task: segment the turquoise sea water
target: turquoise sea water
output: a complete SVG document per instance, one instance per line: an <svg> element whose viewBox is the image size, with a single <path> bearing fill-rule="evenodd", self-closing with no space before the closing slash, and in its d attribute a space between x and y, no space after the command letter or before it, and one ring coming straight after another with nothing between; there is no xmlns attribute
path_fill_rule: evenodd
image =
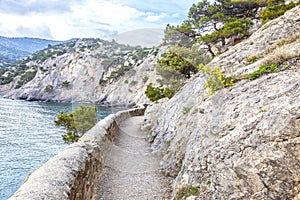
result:
<svg viewBox="0 0 300 200"><path fill-rule="evenodd" d="M61 137L64 129L55 126L54 121L57 115L62 111L67 112L71 112L74 107L79 106L68 103L62 103L30 102L15 100L11 100L0 98L0 200L4 200L8 198L21 186L28 174L32 173L36 169L48 160L66 147ZM121 110L123 108L118 108L113 110L110 108L98 106L98 115L100 119L117 110Z"/></svg>

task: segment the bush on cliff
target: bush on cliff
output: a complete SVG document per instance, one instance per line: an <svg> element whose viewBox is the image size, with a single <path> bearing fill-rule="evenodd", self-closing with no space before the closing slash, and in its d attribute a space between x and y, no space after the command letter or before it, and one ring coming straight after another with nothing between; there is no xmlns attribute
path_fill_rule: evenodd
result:
<svg viewBox="0 0 300 200"><path fill-rule="evenodd" d="M295 4L292 0L290 3L286 4L285 5L285 1L271 1L267 4L269 5L260 13L260 17L263 23L267 23L267 22L280 16L284 14L286 11L291 9L300 4L300 2L296 3Z"/></svg>
<svg viewBox="0 0 300 200"><path fill-rule="evenodd" d="M75 111L69 114L62 112L58 115L56 120L54 121L56 126L61 126L67 129L67 130L66 134L62 135L64 141L69 144L75 142L77 142L80 137L97 123L97 107L95 106L80 106L80 108L76 109L75 110Z"/></svg>
<svg viewBox="0 0 300 200"><path fill-rule="evenodd" d="M198 70L196 66L195 66L190 62L186 59L180 55L176 54L178 53L170 52L171 51L168 52L163 54L161 59L158 62L158 67L163 70L174 71L184 75L185 78L190 78L192 73L193 74L194 74L198 72Z"/></svg>
<svg viewBox="0 0 300 200"><path fill-rule="evenodd" d="M210 91L210 95L214 94L216 92L221 89L223 89L227 87L233 86L234 84L237 80L234 78L230 77L226 77L222 72L221 68L219 67L211 68L207 66L206 67L201 65L199 67L201 71L208 75L208 77L206 81L205 88L208 88Z"/></svg>
<svg viewBox="0 0 300 200"><path fill-rule="evenodd" d="M166 97L170 99L171 98L173 97L176 92L173 88L169 87L164 88L160 87L155 87L151 82L149 85L148 83L145 93L145 95L153 102L159 101L158 100Z"/></svg>

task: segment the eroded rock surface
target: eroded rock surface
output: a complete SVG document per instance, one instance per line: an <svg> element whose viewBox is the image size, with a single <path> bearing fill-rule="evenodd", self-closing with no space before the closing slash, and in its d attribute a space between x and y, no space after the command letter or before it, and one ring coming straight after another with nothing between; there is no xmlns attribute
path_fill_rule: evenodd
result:
<svg viewBox="0 0 300 200"><path fill-rule="evenodd" d="M292 50L295 54L281 65L287 66L284 70L262 75L254 80L241 80L232 87L221 90L210 96L205 88L206 75L200 74L184 86L184 88L169 101L164 100L147 108L145 126L151 129L153 144L152 149L161 150L165 152L162 164L165 174L173 178L173 197L180 188L194 186L198 188L199 194L190 199L300 199L300 71L299 38L293 42L289 43L287 51ZM220 66L229 75L233 73L240 75L252 71L260 66L259 60L251 65L241 64L247 55L258 54L282 39L287 39L287 35L293 35L300 32L300 23L299 18L300 8L299 6L287 12L284 16L266 24L268 28L260 30L249 38L213 60L208 66ZM253 40L255 44L249 44Z"/></svg>

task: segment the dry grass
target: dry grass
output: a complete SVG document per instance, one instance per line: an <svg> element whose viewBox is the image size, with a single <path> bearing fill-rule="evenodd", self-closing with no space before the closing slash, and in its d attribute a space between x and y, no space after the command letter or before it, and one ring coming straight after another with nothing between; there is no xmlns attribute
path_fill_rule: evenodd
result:
<svg viewBox="0 0 300 200"><path fill-rule="evenodd" d="M271 52L266 55L263 59L262 64L264 65L268 65L273 63L277 65L279 65L288 60L294 57L295 56L293 52L288 48L291 48L287 45L284 45L277 48Z"/></svg>
<svg viewBox="0 0 300 200"><path fill-rule="evenodd" d="M267 49L267 50L262 54L267 55L271 53L275 50L281 47L292 43L298 40L299 40L300 36L300 32L296 34L295 34L288 38L284 39L281 40L277 42L274 46Z"/></svg>

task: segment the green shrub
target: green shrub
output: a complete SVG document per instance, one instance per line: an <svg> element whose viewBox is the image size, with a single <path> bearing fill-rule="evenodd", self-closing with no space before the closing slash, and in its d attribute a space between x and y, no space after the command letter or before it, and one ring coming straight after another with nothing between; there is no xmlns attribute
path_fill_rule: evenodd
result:
<svg viewBox="0 0 300 200"><path fill-rule="evenodd" d="M158 66L159 70L157 71L174 71L184 75L185 78L190 78L192 73L193 74L194 74L198 72L198 69L190 62L182 56L177 54L173 52L168 52L163 54L161 59L158 62Z"/></svg>
<svg viewBox="0 0 300 200"><path fill-rule="evenodd" d="M273 72L278 70L278 66L275 64L273 63L269 65L264 65L262 66L257 70L249 74L244 75L245 80L246 79L250 79L253 80L260 77L262 75L268 73Z"/></svg>
<svg viewBox="0 0 300 200"><path fill-rule="evenodd" d="M21 76L17 83L17 86L16 84L15 89L17 89L21 87L30 81L34 78L37 72L37 70L35 69L32 71L27 71L23 74Z"/></svg>
<svg viewBox="0 0 300 200"><path fill-rule="evenodd" d="M259 110L259 113L267 112L267 110L266 109L263 109Z"/></svg>
<svg viewBox="0 0 300 200"><path fill-rule="evenodd" d="M133 68L129 66L126 66L122 65L121 67L115 70L110 73L109 77L106 78L109 79L115 79L123 75L125 72L130 70L131 69Z"/></svg>
<svg viewBox="0 0 300 200"><path fill-rule="evenodd" d="M199 191L197 187L191 186L186 186L188 187L184 187L180 189L179 190L176 194L175 198L176 200L180 200L187 197L194 195L194 196L198 195Z"/></svg>
<svg viewBox="0 0 300 200"><path fill-rule="evenodd" d="M63 87L67 88L70 84L70 82L69 81L65 81L62 83L62 87Z"/></svg>
<svg viewBox="0 0 300 200"><path fill-rule="evenodd" d="M67 129L67 133L63 135L62 136L65 143L72 143L78 141L79 137L80 137L97 123L97 107L95 106L80 106L80 108L69 114L62 112L58 115L56 120L54 121L56 126L61 126Z"/></svg>
<svg viewBox="0 0 300 200"><path fill-rule="evenodd" d="M160 87L154 87L152 83L151 83L149 84L148 84L146 89L145 94L152 102L156 102L158 100L166 97L170 99L173 97L176 92L173 88L169 87L164 88Z"/></svg>
<svg viewBox="0 0 300 200"><path fill-rule="evenodd" d="M175 90L170 87L167 87L163 89L163 92L164 96L170 99L175 95L176 91L173 91Z"/></svg>
<svg viewBox="0 0 300 200"><path fill-rule="evenodd" d="M267 22L280 16L284 14L286 11L291 9L296 6L299 2L296 4L292 1L289 4L285 4L283 1L282 4L276 5L269 5L260 13L260 17L263 23L267 23Z"/></svg>
<svg viewBox="0 0 300 200"><path fill-rule="evenodd" d="M145 94L152 102L154 102L160 99L165 97L164 93L164 89L160 87L154 87L152 83L151 83L149 84L148 84L146 89Z"/></svg>
<svg viewBox="0 0 300 200"><path fill-rule="evenodd" d="M191 109L191 107L183 107L182 112L183 115L185 115L189 113Z"/></svg>
<svg viewBox="0 0 300 200"><path fill-rule="evenodd" d="M51 92L53 90L53 86L51 85L47 85L44 90L46 92Z"/></svg>
<svg viewBox="0 0 300 200"><path fill-rule="evenodd" d="M8 84L9 83L13 81L13 78L10 76L6 77L2 76L0 76L0 85Z"/></svg>
<svg viewBox="0 0 300 200"><path fill-rule="evenodd" d="M171 143L171 141L166 141L165 144L168 148L169 147Z"/></svg>
<svg viewBox="0 0 300 200"><path fill-rule="evenodd" d="M212 69L209 67L205 67L199 66L201 70L205 73L209 75L209 76L206 81L205 88L211 89L210 90L210 95L214 94L217 91L221 89L223 89L227 87L233 86L236 81L237 80L231 77L226 77L222 72L219 66Z"/></svg>

